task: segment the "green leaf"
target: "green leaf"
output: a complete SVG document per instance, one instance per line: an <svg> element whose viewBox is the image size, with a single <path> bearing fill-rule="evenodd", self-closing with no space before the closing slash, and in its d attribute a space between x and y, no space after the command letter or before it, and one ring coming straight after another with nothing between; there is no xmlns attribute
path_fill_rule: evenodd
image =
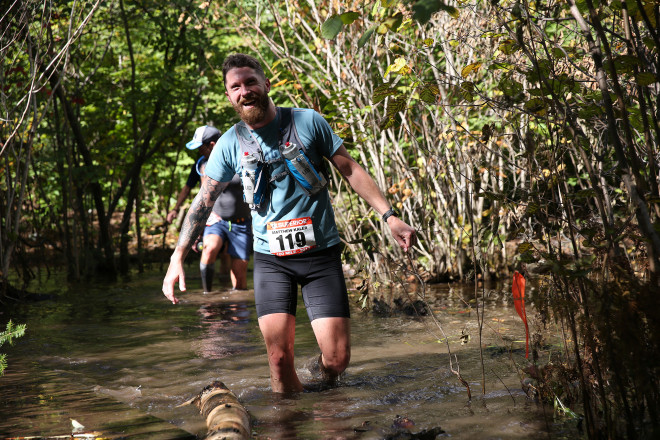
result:
<svg viewBox="0 0 660 440"><path fill-rule="evenodd" d="M656 82L656 78L654 74L653 73L645 72L641 72L643 73L638 73L635 78L637 82L638 85L643 86L647 86L652 84Z"/></svg>
<svg viewBox="0 0 660 440"><path fill-rule="evenodd" d="M460 89L461 95L466 101L471 102L473 101L475 97L474 95L475 87L473 82L467 81L462 83L461 82Z"/></svg>
<svg viewBox="0 0 660 440"><path fill-rule="evenodd" d="M338 35L342 28L344 24L341 18L337 15L333 15L324 22L321 27L321 34L322 38L330 40L334 39Z"/></svg>
<svg viewBox="0 0 660 440"><path fill-rule="evenodd" d="M460 14L456 8L447 4L440 0L418 0L412 7L414 19L423 24L427 23L431 18L433 14L439 11L444 11L454 18L458 18Z"/></svg>
<svg viewBox="0 0 660 440"><path fill-rule="evenodd" d="M339 17L344 25L349 25L353 23L354 21L360 17L360 15L358 12L350 11L340 14Z"/></svg>
<svg viewBox="0 0 660 440"><path fill-rule="evenodd" d="M433 104L437 102L437 98L440 93L439 89L437 85L432 83L426 83L420 88L419 95L420 99L429 104Z"/></svg>
<svg viewBox="0 0 660 440"><path fill-rule="evenodd" d="M457 19L460 17L460 11L454 7L452 6L443 4L443 8L442 6L441 9L449 14L452 18Z"/></svg>
<svg viewBox="0 0 660 440"><path fill-rule="evenodd" d="M509 63L503 62L495 62L491 64L490 64L488 68L488 70L503 70L510 71L514 69L515 67L514 65Z"/></svg>
<svg viewBox="0 0 660 440"><path fill-rule="evenodd" d="M482 64L481 62L476 62L468 65L463 68L461 72L461 75L464 79L472 73L477 71L481 68Z"/></svg>
<svg viewBox="0 0 660 440"><path fill-rule="evenodd" d="M540 208L540 205L536 203L532 202L530 203L529 203L526 209L526 215L532 215L537 212Z"/></svg>
<svg viewBox="0 0 660 440"><path fill-rule="evenodd" d="M399 12L398 12L394 15L386 19L382 22L382 26L383 26L387 29L396 31L401 25L401 24L403 20L403 15Z"/></svg>
<svg viewBox="0 0 660 440"><path fill-rule="evenodd" d="M397 28L397 32L402 32L411 28L414 24L413 20L409 18L408 18L404 20L403 21L399 27Z"/></svg>
<svg viewBox="0 0 660 440"><path fill-rule="evenodd" d="M524 263L535 263L538 259L535 257L533 252L525 252L520 254L520 261Z"/></svg>
<svg viewBox="0 0 660 440"><path fill-rule="evenodd" d="M613 73L612 67L614 67L615 71L619 73L632 73L635 67L642 65L640 61L637 56L629 55L621 55L614 58L612 64L608 61L604 62L604 67L608 73Z"/></svg>
<svg viewBox="0 0 660 440"><path fill-rule="evenodd" d="M653 38L649 37L646 37L642 39L642 40L645 46L650 50L654 50L656 46L654 41Z"/></svg>
<svg viewBox="0 0 660 440"><path fill-rule="evenodd" d="M376 28L376 26L372 26L360 37L357 44L359 49L363 47L372 35L374 32Z"/></svg>
<svg viewBox="0 0 660 440"><path fill-rule="evenodd" d="M656 27L656 18L654 8L657 2L652 1L648 0L647 2L642 2L644 11L646 12L646 15L650 22L653 27ZM640 22L644 20L641 12L637 7L636 1L625 2L629 5L631 16L634 16L635 20Z"/></svg>
<svg viewBox="0 0 660 440"><path fill-rule="evenodd" d="M634 126L633 127L641 132L645 129L642 121L642 114L641 110L637 107L629 107L628 110L630 123Z"/></svg>
<svg viewBox="0 0 660 440"><path fill-rule="evenodd" d="M439 9L436 4L437 2L433 0L421 0L412 5L413 14L413 18L419 22L423 24L428 22L431 18L432 14L438 11Z"/></svg>
<svg viewBox="0 0 660 440"><path fill-rule="evenodd" d="M7 330L0 332L0 346L6 342L12 344L14 338L18 338L24 336L26 327L26 324L22 324L14 325L10 319L6 325L6 329Z"/></svg>
<svg viewBox="0 0 660 440"><path fill-rule="evenodd" d="M602 115L604 112L603 107L595 104L590 104L578 110L578 117L585 119L590 119L596 116Z"/></svg>
<svg viewBox="0 0 660 440"><path fill-rule="evenodd" d="M384 74L384 77L387 77L390 72L398 72L407 65L405 58L401 57L400 57L396 59L394 63L388 66Z"/></svg>
<svg viewBox="0 0 660 440"><path fill-rule="evenodd" d="M533 98L524 103L524 108L530 112L542 116L546 111L548 106L545 100L541 98Z"/></svg>
<svg viewBox="0 0 660 440"><path fill-rule="evenodd" d="M498 86L501 92L510 99L514 102L521 102L525 97L523 85L519 82L509 78L504 78L499 82Z"/></svg>
<svg viewBox="0 0 660 440"><path fill-rule="evenodd" d="M374 89L372 100L372 104L376 104L384 100L388 96L398 94L397 90L390 87L389 83L384 83Z"/></svg>
<svg viewBox="0 0 660 440"><path fill-rule="evenodd" d="M577 419L581 418L580 416L562 404L558 397L555 396L554 408L557 415L561 417L563 416L568 418Z"/></svg>
<svg viewBox="0 0 660 440"><path fill-rule="evenodd" d="M467 91L472 92L474 91L475 87L473 82L469 81L464 81L466 82L461 83L461 88Z"/></svg>
<svg viewBox="0 0 660 440"><path fill-rule="evenodd" d="M556 48L552 48L552 54L555 59L561 59L566 57L566 53L562 49L555 47Z"/></svg>
<svg viewBox="0 0 660 440"><path fill-rule="evenodd" d="M531 243L527 242L522 242L524 243L519 244L517 248L517 253L521 254L529 251L533 250L533 246Z"/></svg>
<svg viewBox="0 0 660 440"><path fill-rule="evenodd" d="M396 114L406 109L406 96L399 96L389 100L388 103L386 113L389 118L393 119Z"/></svg>
<svg viewBox="0 0 660 440"><path fill-rule="evenodd" d="M546 94L541 88L531 88L527 90L527 91L530 96L534 96L538 97L543 96Z"/></svg>
<svg viewBox="0 0 660 440"><path fill-rule="evenodd" d="M394 126L396 121L395 118L391 117L386 117L380 121L379 126L380 130L385 130L390 128Z"/></svg>
<svg viewBox="0 0 660 440"><path fill-rule="evenodd" d="M498 47L498 49L503 53L507 55L513 54L514 53L520 49L519 45L513 40L511 39L505 39Z"/></svg>

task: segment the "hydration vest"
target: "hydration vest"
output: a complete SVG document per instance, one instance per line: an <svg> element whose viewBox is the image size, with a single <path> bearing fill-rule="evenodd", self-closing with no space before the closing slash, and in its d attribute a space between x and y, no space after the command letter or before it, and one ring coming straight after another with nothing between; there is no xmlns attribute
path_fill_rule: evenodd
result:
<svg viewBox="0 0 660 440"><path fill-rule="evenodd" d="M205 176L204 167L208 159L204 156L201 156L196 163L195 167L198 174L201 177Z"/></svg>
<svg viewBox="0 0 660 440"><path fill-rule="evenodd" d="M264 159L263 153L259 144L243 121L236 124L235 129L241 150L241 164L243 169L241 175L243 183L244 199L252 210L259 210L267 200L269 183L279 179L287 175L291 176L298 186L303 189L307 196L314 195L327 186L328 182L327 171L322 160L320 164L314 164L306 153L307 148L301 141L296 130L292 107L278 107L279 119L279 157L268 161ZM283 172L271 175L275 164L284 162L286 166Z"/></svg>

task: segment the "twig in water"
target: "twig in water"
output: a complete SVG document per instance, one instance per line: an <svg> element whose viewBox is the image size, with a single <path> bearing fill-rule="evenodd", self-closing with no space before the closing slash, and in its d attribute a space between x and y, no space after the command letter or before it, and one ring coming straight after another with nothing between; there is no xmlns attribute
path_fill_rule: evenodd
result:
<svg viewBox="0 0 660 440"><path fill-rule="evenodd" d="M421 292L416 293L426 308L433 322L438 328L442 334L443 338L438 338L427 326L427 330L438 340L444 340L447 347L449 359L449 364L450 370L466 388L468 397L468 401L471 401L471 390L469 384L462 376L460 372L460 365L456 355L453 355L454 359L452 362L452 354L448 338L434 312L426 300L426 284L420 275L416 270L411 257L407 254L410 269L407 269L404 264L399 264L399 268L403 268L404 273L409 273L416 277L421 287ZM405 288L405 281L394 273L394 277L398 280L399 284L403 287L404 292L408 295L408 292ZM422 317L416 309L413 302L411 300L411 304L417 316Z"/></svg>
<svg viewBox="0 0 660 440"><path fill-rule="evenodd" d="M493 369L490 369L491 373L493 373L498 379L506 389L513 401L514 407L516 404L516 402L514 397L507 386L506 385L499 376L495 373Z"/></svg>

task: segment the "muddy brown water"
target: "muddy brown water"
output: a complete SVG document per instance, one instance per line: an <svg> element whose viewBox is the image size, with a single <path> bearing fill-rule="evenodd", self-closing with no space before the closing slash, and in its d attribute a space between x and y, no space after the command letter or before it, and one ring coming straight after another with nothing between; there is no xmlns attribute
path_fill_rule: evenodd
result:
<svg viewBox="0 0 660 440"><path fill-rule="evenodd" d="M552 410L527 399L511 360L524 365L524 327L516 314L507 287L487 289L483 338L486 393L481 390L482 367L480 359L476 313L469 303L475 294L472 286L427 285L426 298L436 312L463 375L472 389L472 402L468 402L466 390L450 371L446 345L438 328L427 318L412 317L398 312L384 317L363 313L355 303L352 312L352 361L338 388L318 391L304 363L319 354L304 308L299 307L296 340L296 361L302 382L317 390L284 397L270 392L265 350L257 325L252 292L219 291L202 295L193 266L188 266L190 292L180 295L180 305L171 305L161 294L162 273L134 276L132 281L119 284L55 288L52 280L39 288L50 297L0 313L1 328L9 318L28 326L26 335L0 348L8 357L9 366L0 380L0 437L64 435L72 432L72 419L108 437L157 439L202 438L206 431L204 420L193 406L177 407L217 379L233 390L252 415L254 439L383 439L392 434L395 418L403 415L415 423L409 430L414 433L441 427L447 438L468 439L558 438L565 434L566 425L553 422Z"/></svg>

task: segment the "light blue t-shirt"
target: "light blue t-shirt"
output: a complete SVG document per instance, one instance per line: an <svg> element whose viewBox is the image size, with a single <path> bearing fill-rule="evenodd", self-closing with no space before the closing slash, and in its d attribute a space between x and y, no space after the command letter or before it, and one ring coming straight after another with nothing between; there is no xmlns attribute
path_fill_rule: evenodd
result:
<svg viewBox="0 0 660 440"><path fill-rule="evenodd" d="M272 222L311 217L315 241L317 247L308 251L320 250L338 244L340 240L327 188L311 196L307 196L291 176L287 175L270 183L266 207L252 212L254 236L254 251L262 253L271 253L267 235L267 223ZM293 114L298 135L301 141L307 147L305 152L314 163L322 163L323 159L332 157L343 142L332 130L323 117L311 109L294 109ZM240 158L242 154L234 126L222 135L213 150L206 168L206 173L211 179L221 182L230 181L236 173L242 173ZM259 143L266 161L280 158L279 143L279 129L280 113L278 108L277 117L265 127L250 131ZM284 160L272 165L270 176L276 176L285 170Z"/></svg>

